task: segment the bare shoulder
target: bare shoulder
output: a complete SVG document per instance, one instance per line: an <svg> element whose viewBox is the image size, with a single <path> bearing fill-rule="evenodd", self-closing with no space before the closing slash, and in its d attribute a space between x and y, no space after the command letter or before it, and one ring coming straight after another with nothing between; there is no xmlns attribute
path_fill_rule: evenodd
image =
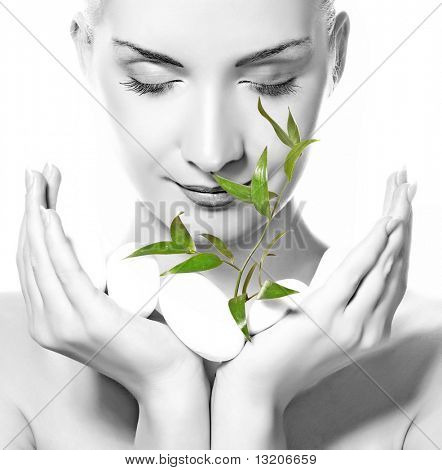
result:
<svg viewBox="0 0 442 470"><path fill-rule="evenodd" d="M431 440L437 442L442 446L442 368L442 302L425 298L409 292L404 298L394 318L391 338L379 347L369 351L344 368L331 375L291 403L286 413L287 437L290 449L388 449L413 448L435 448L418 427L427 429L427 434L432 436ZM410 427L410 418L417 424Z"/></svg>
<svg viewBox="0 0 442 470"><path fill-rule="evenodd" d="M20 291L11 293L0 293L0 438L2 449L6 444L8 449L28 449L36 447L34 436L35 431L39 424L34 422L34 418L54 394L58 390L73 376L80 366L77 362L51 351L44 349L33 340L29 333L28 321L24 299ZM84 386L84 382L80 381L79 386Z"/></svg>
<svg viewBox="0 0 442 470"><path fill-rule="evenodd" d="M5 382L17 377L19 371L17 368L30 366L33 361L34 354L38 349L38 345L34 343L28 332L28 328L25 304L21 293L17 292L11 293L0 293L0 370L2 378L7 380L2 380L2 385L5 386Z"/></svg>
<svg viewBox="0 0 442 470"><path fill-rule="evenodd" d="M403 337L417 340L414 352L418 354L421 350L432 351L427 357L426 366L430 372L425 381L425 385L419 398L419 404L417 408L405 437L403 447L405 449L442 449L442 320L442 299L431 299L410 293L404 300L401 310L398 314L395 326L394 334Z"/></svg>
<svg viewBox="0 0 442 470"><path fill-rule="evenodd" d="M392 327L392 345L403 345L402 350L399 346L396 350L409 359L405 361L410 367L410 362L416 362L420 371L424 369L428 371L427 378L422 396L422 400L426 402L436 386L438 396L442 391L442 380L437 386L437 379L442 378L442 299L435 299L427 298L412 292L408 292L398 310L395 316Z"/></svg>
<svg viewBox="0 0 442 470"><path fill-rule="evenodd" d="M419 332L433 332L442 331L442 296L439 298L429 298L408 290L396 314L393 322L392 333L393 337L402 336Z"/></svg>
<svg viewBox="0 0 442 470"><path fill-rule="evenodd" d="M29 332L28 321L25 304L21 292L0 293L0 375L1 379L0 388L16 397L17 401L29 403L38 391L50 387L53 380L62 379L61 375L69 374L72 369L78 368L78 363L61 355L43 348L33 340ZM30 392L30 387L34 389Z"/></svg>
<svg viewBox="0 0 442 470"><path fill-rule="evenodd" d="M419 409L410 425L404 440L403 449L413 449L417 450L422 449L442 449L442 401L441 397L442 381L442 368L440 368L439 373L435 373L430 387Z"/></svg>
<svg viewBox="0 0 442 470"><path fill-rule="evenodd" d="M0 432L0 437L2 448L15 449L34 449L34 441L31 429L27 426L28 421L20 404L23 400L24 391L29 389L30 382L35 371L33 364L38 353L38 346L34 344L28 333L25 306L21 293L0 293L0 413L1 417ZM22 431L17 438L18 431Z"/></svg>

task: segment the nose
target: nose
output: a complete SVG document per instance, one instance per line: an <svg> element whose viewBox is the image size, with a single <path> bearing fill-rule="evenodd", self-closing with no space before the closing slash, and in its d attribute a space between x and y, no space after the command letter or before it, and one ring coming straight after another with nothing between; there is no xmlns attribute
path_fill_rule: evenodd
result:
<svg viewBox="0 0 442 470"><path fill-rule="evenodd" d="M244 154L244 146L238 121L233 104L217 87L213 87L200 94L196 100L191 101L189 112L186 117L187 121L183 128L184 132L181 147L182 156L189 163L193 164L206 173L219 171L229 163L240 160Z"/></svg>

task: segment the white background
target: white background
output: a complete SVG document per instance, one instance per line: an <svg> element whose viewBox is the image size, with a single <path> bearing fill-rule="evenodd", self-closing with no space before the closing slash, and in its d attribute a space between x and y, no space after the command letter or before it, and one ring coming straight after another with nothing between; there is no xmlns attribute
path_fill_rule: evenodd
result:
<svg viewBox="0 0 442 470"><path fill-rule="evenodd" d="M411 289L427 296L442 299L442 172L441 132L442 116L441 84L442 80L442 8L440 8L360 89L319 132L321 143L316 146L297 196L308 201L304 214L314 231L328 243L349 242L363 232L380 214L386 177L391 172L407 164L410 179L417 180L419 188L414 207L414 238L409 280ZM16 246L24 199L24 171L26 167L41 169L48 159L62 168L64 180L60 197L61 212L67 230L77 244L80 258L88 271L94 253L103 248L96 236L98 223L111 237L116 237L129 226L133 208L131 189L125 180L120 180L113 159L112 144L107 143L106 115L74 80L0 4L1 71L0 76L0 153L2 160L0 179L0 291L18 290L19 286L15 263ZM337 0L337 9L345 9L350 15L352 23L349 53L343 81L324 107L319 124L345 101L439 3L431 0ZM49 0L1 0L20 20L74 75L81 77L69 35L70 18L77 2Z"/></svg>

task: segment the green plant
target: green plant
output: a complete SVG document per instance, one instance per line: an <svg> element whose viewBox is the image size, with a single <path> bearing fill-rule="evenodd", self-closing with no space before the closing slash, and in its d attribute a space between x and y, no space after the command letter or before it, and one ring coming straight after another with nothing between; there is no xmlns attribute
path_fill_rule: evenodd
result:
<svg viewBox="0 0 442 470"><path fill-rule="evenodd" d="M260 260L249 266L253 256L261 246L272 220L276 215L283 196L293 178L297 161L308 146L318 140L301 140L299 129L289 108L289 113L286 131L265 112L259 97L258 104L258 111L272 126L278 137L290 150L285 159L284 168L286 180L279 195L268 190L268 173L267 169L268 151L266 146L257 163L250 185L242 185L217 175L212 175L220 187L240 201L254 206L256 210L266 218L266 223L256 244L241 267L237 266L233 254L225 243L220 239L210 234L201 234L213 247L217 253L199 253L195 246L194 240L181 220L182 212L175 217L171 224L170 230L171 240L152 244L141 248L132 253L128 258L150 255L186 254L191 255L187 260L173 267L160 275L200 272L214 269L225 263L238 272L234 294L228 303L229 309L236 323L243 333L247 340L251 341L246 316L246 303L255 297L259 300L277 299L297 293L297 292L271 281L262 281L263 269L267 257L275 256L271 251L278 241L285 236L288 232L279 232L270 243L262 249ZM249 295L247 290L254 275L257 275L260 288L259 292Z"/></svg>

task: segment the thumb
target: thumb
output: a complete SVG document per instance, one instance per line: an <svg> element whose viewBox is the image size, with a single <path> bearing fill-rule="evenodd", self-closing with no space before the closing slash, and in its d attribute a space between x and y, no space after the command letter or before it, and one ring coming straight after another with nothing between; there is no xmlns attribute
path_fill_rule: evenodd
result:
<svg viewBox="0 0 442 470"><path fill-rule="evenodd" d="M319 263L315 273L309 286L309 291L317 288L325 284L331 275L338 267L342 262L342 261L348 253L348 246L346 246L342 245L335 245L327 249L324 253Z"/></svg>

